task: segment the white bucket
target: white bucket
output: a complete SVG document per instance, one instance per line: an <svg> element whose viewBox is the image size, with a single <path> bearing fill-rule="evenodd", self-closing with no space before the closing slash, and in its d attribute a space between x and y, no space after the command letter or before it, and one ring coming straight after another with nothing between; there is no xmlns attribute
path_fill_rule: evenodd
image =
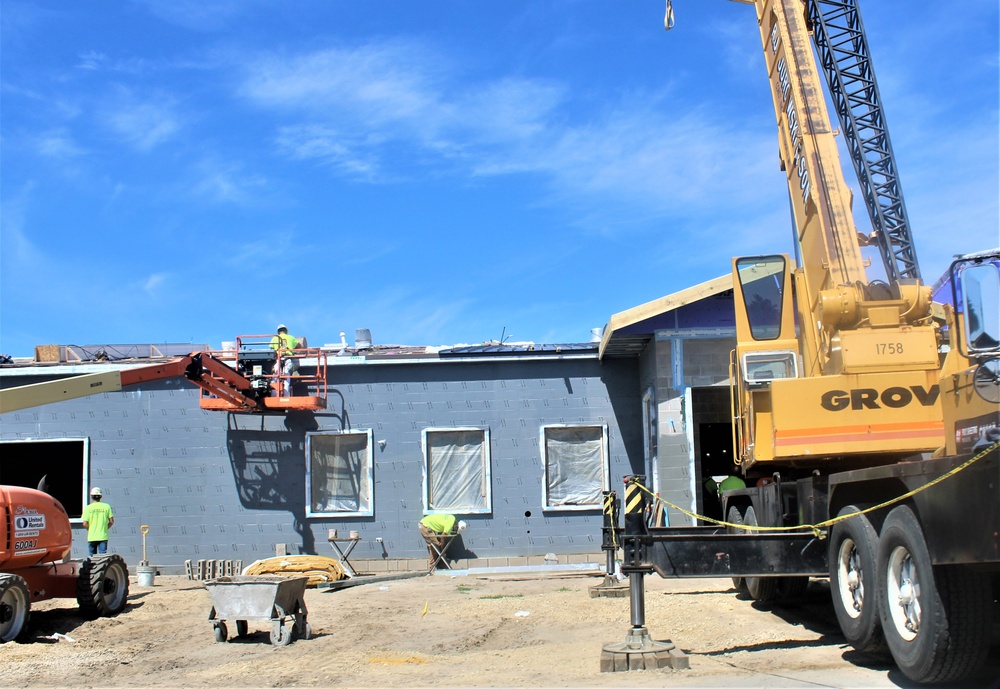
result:
<svg viewBox="0 0 1000 689"><path fill-rule="evenodd" d="M136 570L137 576L137 582L139 586L150 587L154 585L154 580L157 568L149 566L137 566Z"/></svg>

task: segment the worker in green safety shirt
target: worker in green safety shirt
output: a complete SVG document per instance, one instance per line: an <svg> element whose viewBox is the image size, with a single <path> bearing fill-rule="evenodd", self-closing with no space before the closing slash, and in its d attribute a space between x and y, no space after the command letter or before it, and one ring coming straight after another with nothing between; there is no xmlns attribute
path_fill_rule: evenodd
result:
<svg viewBox="0 0 1000 689"><path fill-rule="evenodd" d="M290 394L291 375L297 368L297 361L293 356L294 350L300 346L299 339L289 334L287 326L280 323L277 327L277 334L271 338L270 347L276 354L280 361L281 387L281 396L286 397Z"/></svg>
<svg viewBox="0 0 1000 689"><path fill-rule="evenodd" d="M88 541L89 555L106 554L109 528L114 525L114 517L112 507L107 503L102 502L103 492L99 487L94 487L90 492L92 502L85 507L82 516L82 524L88 531Z"/></svg>
<svg viewBox="0 0 1000 689"><path fill-rule="evenodd" d="M465 522L457 520L453 514L435 513L423 517L419 524L419 530L427 545L429 553L429 568L434 568L436 562L442 549L451 537L464 532L468 526Z"/></svg>

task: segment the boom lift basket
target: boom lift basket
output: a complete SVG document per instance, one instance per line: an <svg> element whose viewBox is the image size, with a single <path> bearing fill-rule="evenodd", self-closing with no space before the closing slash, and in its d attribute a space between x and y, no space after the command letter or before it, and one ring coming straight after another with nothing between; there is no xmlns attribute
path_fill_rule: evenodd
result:
<svg viewBox="0 0 1000 689"><path fill-rule="evenodd" d="M257 408L249 411L272 411L278 412L297 410L318 411L326 408L327 388L327 353L321 349L304 347L297 348L287 355L271 348L272 335L245 335L237 337L234 349L209 353L216 359L224 362L250 382L250 390L245 393L257 400ZM248 411L245 406L219 396L214 396L205 389L200 400L200 408L208 410L239 412ZM287 383L289 394L282 394L283 383Z"/></svg>

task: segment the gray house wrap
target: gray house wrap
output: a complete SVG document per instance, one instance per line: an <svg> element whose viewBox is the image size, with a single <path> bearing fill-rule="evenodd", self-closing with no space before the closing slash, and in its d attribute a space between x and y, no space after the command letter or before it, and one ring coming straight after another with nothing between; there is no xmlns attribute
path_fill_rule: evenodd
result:
<svg viewBox="0 0 1000 689"><path fill-rule="evenodd" d="M582 510L543 509L543 468L539 439L541 426L557 424L601 425L607 427L608 483L615 490L624 475L643 471L643 440L636 360L599 361L595 347L565 355L553 351L487 352L457 360L441 359L364 361L330 366L327 410L258 416L200 410L198 390L180 377L6 414L0 417L0 441L32 441L71 438L87 439L89 484L100 485L117 515L109 546L132 564L142 558L141 524L149 525L146 553L150 562L168 570L182 567L185 560L214 559L252 561L273 555L279 543L291 553L333 554L327 540L328 529L359 532L362 538L351 561L423 560L427 552L416 526L424 513L422 429L478 427L490 431L491 503L487 512L462 516L470 526L450 555L469 561L532 556L590 554L600 563L601 505ZM373 515L339 518L307 517L306 470L306 433L371 429L373 440ZM84 557L87 543L81 526L76 525L73 557ZM3 385L35 382L43 377L19 376Z"/></svg>

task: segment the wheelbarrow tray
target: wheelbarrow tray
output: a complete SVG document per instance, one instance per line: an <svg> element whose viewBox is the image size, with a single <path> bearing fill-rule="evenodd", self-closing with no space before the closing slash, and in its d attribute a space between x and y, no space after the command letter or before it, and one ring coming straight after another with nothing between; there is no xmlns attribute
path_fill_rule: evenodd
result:
<svg viewBox="0 0 1000 689"><path fill-rule="evenodd" d="M209 620L277 620L294 614L304 607L304 594L308 581L308 577L252 576L233 576L213 579L205 582L211 596L213 608Z"/></svg>
<svg viewBox="0 0 1000 689"><path fill-rule="evenodd" d="M311 629L308 623L304 594L309 577L255 576L235 576L212 579L204 583L210 594L213 606L208 619L212 622L216 641L224 642L229 634L225 621L235 621L237 636L246 637L248 620L263 620L272 622L270 637L272 644L279 646L287 645L291 640L293 633L305 639L311 638ZM294 625L289 629L284 626L286 617L294 618Z"/></svg>

